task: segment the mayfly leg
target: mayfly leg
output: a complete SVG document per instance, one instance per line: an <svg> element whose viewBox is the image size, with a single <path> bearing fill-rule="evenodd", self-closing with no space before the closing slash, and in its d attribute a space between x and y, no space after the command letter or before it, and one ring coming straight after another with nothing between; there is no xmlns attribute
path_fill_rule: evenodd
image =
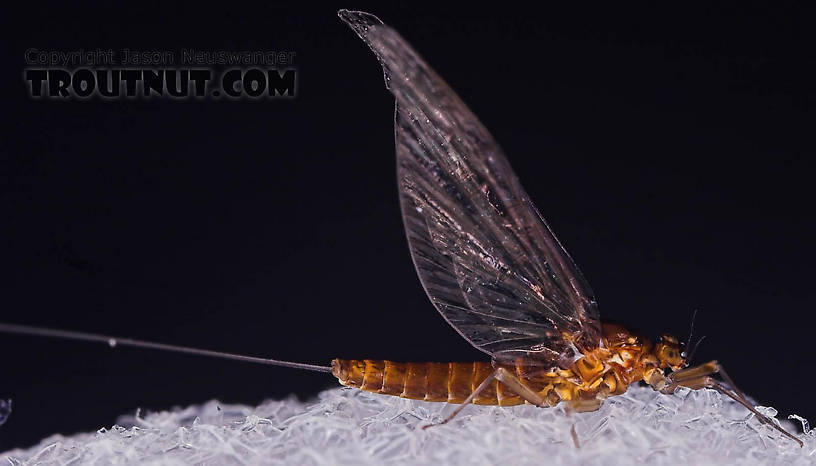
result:
<svg viewBox="0 0 816 466"><path fill-rule="evenodd" d="M494 371L457 407L454 411L438 424L430 424L423 427L423 430L434 426L443 425L447 423L451 420L477 397L482 392L487 389L496 377L496 371Z"/></svg>
<svg viewBox="0 0 816 466"><path fill-rule="evenodd" d="M499 367L494 371L449 415L439 423L424 426L423 430L431 427L445 424L454 418L481 393L488 388L493 381L495 379L507 386L511 391L529 403L538 407L545 407L549 406L545 400L537 393L528 387L515 375L503 367ZM582 404L574 406L568 404L565 410L567 415L574 411L578 412L596 410L602 401L592 402L592 407ZM574 422L570 430L571 437L576 448L580 448L580 444Z"/></svg>
<svg viewBox="0 0 816 466"><path fill-rule="evenodd" d="M543 397L528 387L515 375L503 367L498 367L494 373L497 379L530 404L540 407L548 406Z"/></svg>
<svg viewBox="0 0 816 466"><path fill-rule="evenodd" d="M565 405L565 412L568 417L574 412L589 412L598 410L604 401L602 398L594 398L596 399L567 401ZM575 422L573 422L570 429L570 433L574 444L576 448L580 448L580 444L576 428Z"/></svg>
<svg viewBox="0 0 816 466"><path fill-rule="evenodd" d="M454 418L482 392L488 388L495 378L503 383L514 393L531 404L541 407L546 406L545 401L541 396L529 388L525 386L521 380L504 368L499 367L490 374L454 411L438 424L432 424L422 427L425 429L434 426L445 424Z"/></svg>
<svg viewBox="0 0 816 466"><path fill-rule="evenodd" d="M736 385L730 377L722 366L718 364L718 372L725 381L738 396L747 403L748 402L747 398L744 394ZM767 421L770 422L770 420Z"/></svg>
<svg viewBox="0 0 816 466"><path fill-rule="evenodd" d="M736 395L745 403L742 404L749 404L748 400L744 394L736 385L721 365L715 359L706 363L694 367L681 370L673 373L669 375L669 379L672 383L663 390L671 393L676 386L681 385L683 381L698 379L713 374L720 374ZM758 419L762 424L771 423L768 419L761 415Z"/></svg>
<svg viewBox="0 0 816 466"><path fill-rule="evenodd" d="M538 407L545 407L549 406L544 398L524 384L524 382L515 375L500 366L494 373L495 377L501 382L505 384L513 392L529 403ZM575 427L575 423L573 422L570 429L570 433L574 444L576 448L580 448L580 444ZM571 411L569 406L565 410L568 417Z"/></svg>
<svg viewBox="0 0 816 466"><path fill-rule="evenodd" d="M725 385L709 376L706 376L701 379L687 381L681 384L690 388L712 388L729 397L741 404L755 415L757 419L770 426L796 442L802 447L804 446L802 441L771 421L765 416L757 411L751 404L728 389Z"/></svg>
<svg viewBox="0 0 816 466"><path fill-rule="evenodd" d="M714 389L738 402L755 415L759 423L769 425L786 436L795 441L802 447L804 445L802 441L773 422L754 408L717 361L711 361L702 365L675 372L669 376L670 384L660 392L671 393L678 385L693 389L708 388ZM709 375L719 373L731 387L730 389Z"/></svg>
<svg viewBox="0 0 816 466"><path fill-rule="evenodd" d="M736 393L743 402L748 403L748 401L744 394L735 384L722 367L715 359L706 363L690 368L680 370L669 375L670 385L661 390L667 393L673 392L676 387L683 384L684 381L699 380L706 376L713 374L720 374L730 386L734 393ZM762 424L769 422L763 416L758 419Z"/></svg>

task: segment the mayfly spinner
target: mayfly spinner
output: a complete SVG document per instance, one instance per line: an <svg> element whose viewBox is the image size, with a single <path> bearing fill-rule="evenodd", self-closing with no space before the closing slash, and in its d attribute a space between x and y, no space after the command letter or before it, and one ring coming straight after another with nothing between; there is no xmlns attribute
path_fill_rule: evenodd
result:
<svg viewBox="0 0 816 466"><path fill-rule="evenodd" d="M396 98L395 135L399 189L404 225L414 264L427 295L443 317L468 342L491 357L489 362L455 363L405 363L371 360L333 360L330 367L271 360L127 339L15 325L0 325L0 331L72 338L184 352L333 373L342 385L405 398L462 404L441 422L448 422L468 403L507 406L526 403L547 408L564 402L568 411L596 411L606 398L624 393L630 384L643 381L655 390L671 395L678 387L715 389L746 407L757 419L802 445L801 441L755 409L716 360L690 368L688 344L664 334L655 344L616 325L601 323L594 295L583 275L530 200L496 142L471 111L396 31L368 13L341 10L338 15L367 43L384 68L386 85ZM711 377L718 374L726 383Z"/></svg>

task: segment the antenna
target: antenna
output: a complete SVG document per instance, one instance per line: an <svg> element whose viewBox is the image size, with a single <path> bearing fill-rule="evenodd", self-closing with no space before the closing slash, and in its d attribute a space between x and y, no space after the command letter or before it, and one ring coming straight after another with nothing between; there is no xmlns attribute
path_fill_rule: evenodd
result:
<svg viewBox="0 0 816 466"><path fill-rule="evenodd" d="M321 372L331 373L331 367L256 357L216 351L140 340L128 338L124 338L88 333L14 324L0 323L0 333L6 333L58 338L105 343L112 347L120 346L128 346L153 349L172 352L189 354L261 364L277 366Z"/></svg>
<svg viewBox="0 0 816 466"><path fill-rule="evenodd" d="M699 345L706 337L705 335L699 339L688 356L686 360L690 362Z"/></svg>
<svg viewBox="0 0 816 466"><path fill-rule="evenodd" d="M698 309L694 309L692 317L690 327L689 336L684 345L686 349L681 353L681 357L690 360L690 357L686 358L686 351L690 346L693 333L694 324Z"/></svg>

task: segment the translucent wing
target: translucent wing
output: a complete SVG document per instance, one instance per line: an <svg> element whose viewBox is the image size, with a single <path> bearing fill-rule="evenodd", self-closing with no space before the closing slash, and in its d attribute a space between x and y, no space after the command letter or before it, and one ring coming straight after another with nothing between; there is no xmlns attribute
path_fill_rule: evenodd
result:
<svg viewBox="0 0 816 466"><path fill-rule="evenodd" d="M461 100L396 31L384 25L372 14L341 10L339 14L372 49L384 68L386 85L396 97L395 128L399 188L404 222L411 253L420 279L431 301L448 322L475 347L499 359L523 357L546 363L564 364L574 356L573 350L583 351L599 344L600 326L596 303L589 285L527 196L497 143Z"/></svg>

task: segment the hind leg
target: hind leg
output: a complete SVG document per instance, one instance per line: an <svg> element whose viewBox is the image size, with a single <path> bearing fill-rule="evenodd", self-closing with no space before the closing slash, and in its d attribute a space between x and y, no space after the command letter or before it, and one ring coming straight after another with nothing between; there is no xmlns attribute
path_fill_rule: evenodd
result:
<svg viewBox="0 0 816 466"><path fill-rule="evenodd" d="M451 420L457 415L481 393L489 387L495 378L505 384L513 392L529 403L538 406L548 406L543 398L524 384L520 379L506 369L499 367L486 378L451 414L438 424L432 424L422 427L426 429L433 426L445 424Z"/></svg>

